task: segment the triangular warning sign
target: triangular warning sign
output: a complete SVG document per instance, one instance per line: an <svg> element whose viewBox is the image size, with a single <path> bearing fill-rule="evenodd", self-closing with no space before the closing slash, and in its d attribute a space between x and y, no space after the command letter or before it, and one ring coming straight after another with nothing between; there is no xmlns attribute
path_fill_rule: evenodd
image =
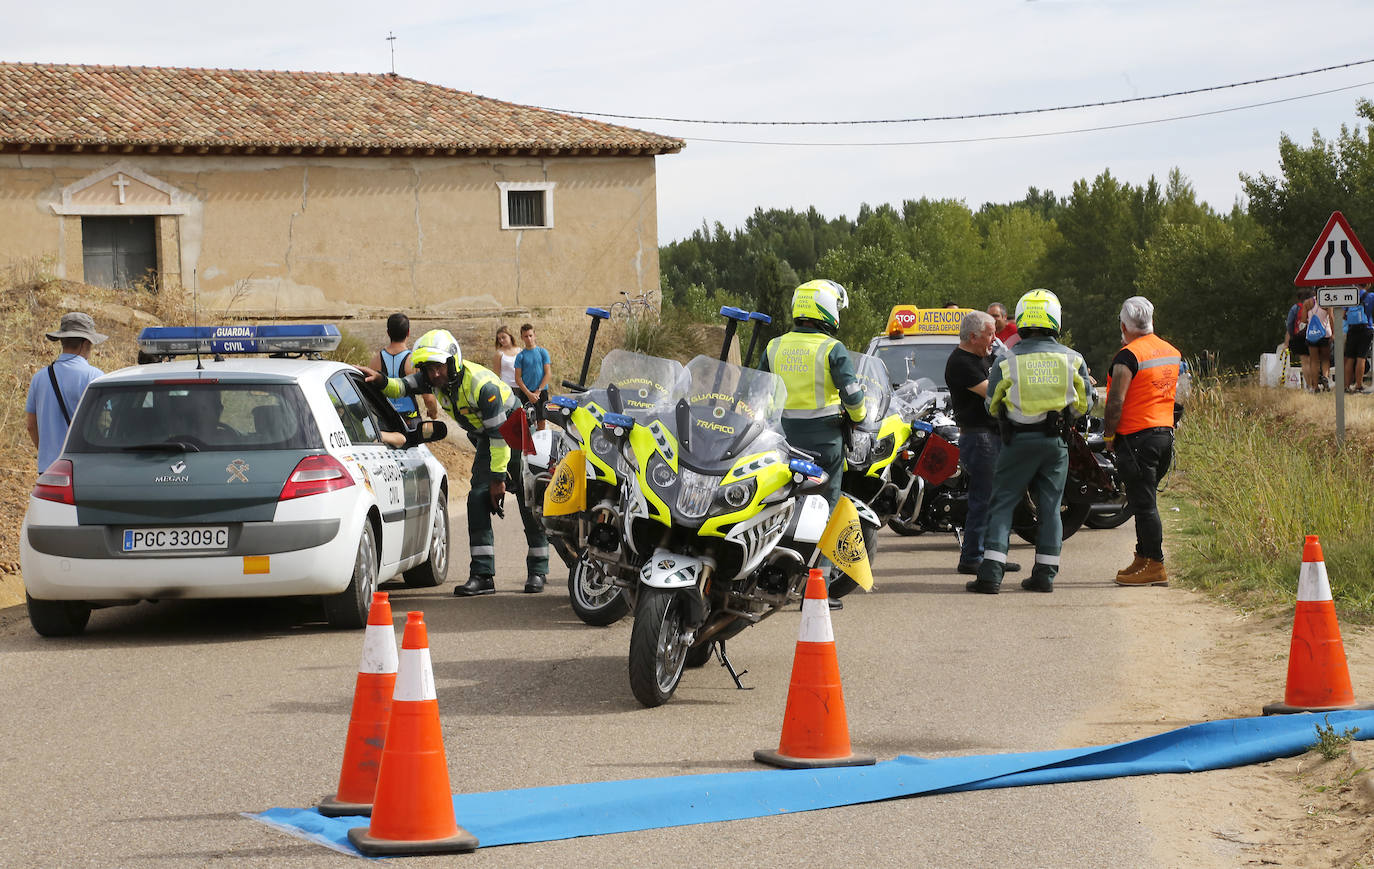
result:
<svg viewBox="0 0 1374 869"><path fill-rule="evenodd" d="M1374 263L1356 237L1348 222L1340 212L1336 211L1332 214L1294 281L1296 286L1329 286L1350 283L1366 283L1374 280Z"/></svg>

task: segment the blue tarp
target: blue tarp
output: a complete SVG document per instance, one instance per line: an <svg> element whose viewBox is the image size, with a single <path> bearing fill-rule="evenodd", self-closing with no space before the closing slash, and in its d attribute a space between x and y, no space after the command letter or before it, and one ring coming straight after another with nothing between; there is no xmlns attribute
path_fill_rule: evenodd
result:
<svg viewBox="0 0 1374 869"><path fill-rule="evenodd" d="M456 820L486 847L759 817L933 793L1089 780L1142 774L1194 772L1251 764L1302 753L1317 741L1316 727L1328 723L1338 733L1357 728L1356 739L1374 737L1374 711L1347 711L1318 715L1299 714L1206 722L1117 745L1024 753L928 759L904 755L872 766L805 770L764 770L565 785L453 796ZM274 808L248 817L346 853L357 854L346 838L348 828L368 825L366 817L325 818L314 809Z"/></svg>

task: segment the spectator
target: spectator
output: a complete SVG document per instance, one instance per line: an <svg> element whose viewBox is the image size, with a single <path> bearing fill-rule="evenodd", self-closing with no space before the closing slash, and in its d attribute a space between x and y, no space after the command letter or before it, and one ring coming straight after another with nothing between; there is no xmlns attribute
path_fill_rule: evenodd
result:
<svg viewBox="0 0 1374 869"><path fill-rule="evenodd" d="M1330 311L1318 304L1314 298L1309 308L1308 323L1306 336L1308 347L1308 360L1313 391L1330 390L1330 377L1333 324ZM1314 321L1320 324L1319 329Z"/></svg>
<svg viewBox="0 0 1374 869"><path fill-rule="evenodd" d="M1374 304L1374 293L1363 290L1356 305L1347 308L1344 326L1346 333L1344 347L1344 374L1346 392L1362 392L1365 373L1366 361L1371 349L1371 339L1374 335L1371 324L1374 319L1370 314L1370 309Z"/></svg>
<svg viewBox="0 0 1374 869"><path fill-rule="evenodd" d="M1289 351L1290 365L1295 364L1301 366L1303 386L1309 390L1315 387L1309 378L1308 347L1306 339L1306 332L1310 308L1315 296L1314 291L1308 287L1298 290L1297 300L1288 313L1286 319L1285 333Z"/></svg>
<svg viewBox="0 0 1374 869"><path fill-rule="evenodd" d="M1014 345L1019 338L1015 323L1009 318L1005 306L999 302L994 302L988 306L987 313L994 318L994 331L995 337L1003 346L1008 348Z"/></svg>
<svg viewBox="0 0 1374 869"><path fill-rule="evenodd" d="M492 370L498 373L500 377L514 392L519 393L519 385L515 365L515 361L519 353L515 338L506 326L502 325L498 329L495 336L495 352L493 358Z"/></svg>
<svg viewBox="0 0 1374 869"><path fill-rule="evenodd" d="M1120 313L1121 332L1125 343L1112 362L1109 373L1107 401L1104 416L1105 435L1116 456L1116 462L1135 520L1136 546L1132 563L1117 573L1115 583L1125 586L1168 585L1162 548L1162 527L1155 498L1159 480L1168 472L1173 452L1176 396L1182 359L1178 349L1154 335L1153 304L1140 295L1125 300Z"/></svg>
<svg viewBox="0 0 1374 869"><path fill-rule="evenodd" d="M406 314L397 312L391 315L387 321L388 345L374 352L368 367L385 374L388 378L400 378L415 373L407 343L410 329L410 322ZM412 428L419 419L418 405L412 395L389 400ZM436 419L438 415L438 406L433 394L422 394L429 419Z"/></svg>
<svg viewBox="0 0 1374 869"><path fill-rule="evenodd" d="M957 573L976 576L984 554L984 536L993 483L993 473L1002 445L997 423L988 413L985 407L995 325L995 315L974 311L965 315L961 323L959 345L951 351L945 370L945 378L955 419L959 427L959 463L968 480L967 511ZM1003 571L1012 572L1020 570L1019 564L1007 562Z"/></svg>
<svg viewBox="0 0 1374 869"><path fill-rule="evenodd" d="M531 410L538 421L538 430L546 429L545 406L549 397L548 387L551 377L551 359L547 350L537 345L534 327L528 322L520 327L520 336L525 348L517 354L514 363L519 375L517 385L527 410Z"/></svg>
<svg viewBox="0 0 1374 869"><path fill-rule="evenodd" d="M61 353L55 361L35 374L31 380L25 407L27 432L38 452L37 461L38 470L41 474L58 458L74 413L88 384L105 372L89 364L89 358L94 346L108 340L106 335L96 332L93 317L80 311L62 315L58 330L45 333L49 341L61 341Z"/></svg>

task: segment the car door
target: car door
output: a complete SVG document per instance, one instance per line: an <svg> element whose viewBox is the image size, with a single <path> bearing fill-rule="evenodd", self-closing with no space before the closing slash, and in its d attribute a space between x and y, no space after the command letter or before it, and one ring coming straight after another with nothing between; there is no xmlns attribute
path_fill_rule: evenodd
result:
<svg viewBox="0 0 1374 869"><path fill-rule="evenodd" d="M404 513L398 560L404 560L427 550L431 522L432 480L429 468L419 447L387 447L387 455L399 471L400 496ZM366 386L360 374L348 373L374 425L381 431L407 433L407 427L396 409L374 390Z"/></svg>
<svg viewBox="0 0 1374 869"><path fill-rule="evenodd" d="M382 521L381 538L378 543L383 578L389 578L389 572L401 559L402 541L405 529L405 504L400 463L392 455L393 450L381 441L381 431L365 403L364 394L367 390L359 388L359 383L346 372L340 372L329 379L327 389L351 442L353 457L363 474L364 482L375 498Z"/></svg>

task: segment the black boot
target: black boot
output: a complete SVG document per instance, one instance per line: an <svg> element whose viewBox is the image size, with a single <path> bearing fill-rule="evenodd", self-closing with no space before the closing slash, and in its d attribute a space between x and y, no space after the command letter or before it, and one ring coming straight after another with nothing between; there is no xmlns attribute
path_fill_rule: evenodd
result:
<svg viewBox="0 0 1374 869"><path fill-rule="evenodd" d="M541 593L544 589L545 583L545 579L544 575L532 574L528 576L527 581L524 587L524 593Z"/></svg>
<svg viewBox="0 0 1374 869"><path fill-rule="evenodd" d="M494 594L494 576L472 575L465 584L454 589L454 595L463 597Z"/></svg>
<svg viewBox="0 0 1374 869"><path fill-rule="evenodd" d="M1048 565L1036 564L1032 570L1031 576L1021 581L1021 586L1023 590L1046 593L1053 593L1054 569Z"/></svg>
<svg viewBox="0 0 1374 869"><path fill-rule="evenodd" d="M967 582L965 588L967 592L986 594L999 594L1004 568L1002 563L985 558L979 565L977 579Z"/></svg>

